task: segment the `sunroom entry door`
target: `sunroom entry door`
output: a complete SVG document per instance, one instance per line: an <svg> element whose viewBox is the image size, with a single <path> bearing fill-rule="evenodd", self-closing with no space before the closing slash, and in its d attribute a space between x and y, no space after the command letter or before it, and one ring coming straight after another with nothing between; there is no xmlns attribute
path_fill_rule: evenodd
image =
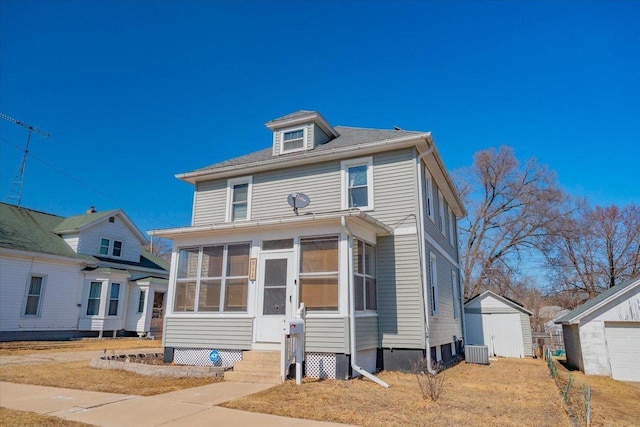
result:
<svg viewBox="0 0 640 427"><path fill-rule="evenodd" d="M283 320L291 316L294 305L295 292L293 291L294 285L294 257L292 252L283 253L263 254L261 258L259 269L259 281L258 310L256 318L256 342L277 343L281 342Z"/></svg>

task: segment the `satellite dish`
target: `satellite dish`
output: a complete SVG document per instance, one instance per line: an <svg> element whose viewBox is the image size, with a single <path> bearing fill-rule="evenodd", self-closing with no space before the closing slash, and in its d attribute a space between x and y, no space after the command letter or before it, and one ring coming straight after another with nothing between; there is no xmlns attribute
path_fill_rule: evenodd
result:
<svg viewBox="0 0 640 427"><path fill-rule="evenodd" d="M308 206L310 202L310 198L306 194L298 192L293 192L288 195L287 200L289 205L293 208L297 216L298 212L298 208L303 208Z"/></svg>

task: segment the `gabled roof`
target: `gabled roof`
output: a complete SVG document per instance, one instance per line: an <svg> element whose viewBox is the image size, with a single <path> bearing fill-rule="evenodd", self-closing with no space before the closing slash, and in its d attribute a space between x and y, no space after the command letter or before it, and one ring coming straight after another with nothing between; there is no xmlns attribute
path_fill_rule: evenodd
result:
<svg viewBox="0 0 640 427"><path fill-rule="evenodd" d="M626 281L602 292L597 296L559 318L555 320L556 323L571 324L579 323L581 319L596 310L606 305L619 296L640 286L640 276Z"/></svg>
<svg viewBox="0 0 640 427"><path fill-rule="evenodd" d="M0 247L17 250L54 255L71 258L91 260L91 257L77 254L53 230L65 219L62 217L4 203L0 203Z"/></svg>
<svg viewBox="0 0 640 427"><path fill-rule="evenodd" d="M488 297L492 297L503 303L520 311L524 313L529 315L533 315L533 313L525 308L522 304L512 299L505 297L499 295L491 291L488 290L484 292L471 298L464 303L465 307L473 301L477 299L482 299Z"/></svg>
<svg viewBox="0 0 640 427"><path fill-rule="evenodd" d="M147 243L147 239L144 235L135 225L121 209L118 209L101 212L97 212L69 217L65 219L55 227L53 231L60 235L72 233L76 233L93 226L101 222L106 221L111 217L119 216L132 232L140 241L143 245Z"/></svg>

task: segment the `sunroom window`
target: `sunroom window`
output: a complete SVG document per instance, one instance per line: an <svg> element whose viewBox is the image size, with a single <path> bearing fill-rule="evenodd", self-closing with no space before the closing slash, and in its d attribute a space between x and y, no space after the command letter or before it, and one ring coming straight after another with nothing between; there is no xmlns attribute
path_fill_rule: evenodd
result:
<svg viewBox="0 0 640 427"><path fill-rule="evenodd" d="M360 240L355 240L353 247L353 261L355 297L355 309L359 311L377 311L376 261L375 252L375 247Z"/></svg>
<svg viewBox="0 0 640 427"><path fill-rule="evenodd" d="M243 312L247 310L248 283L248 272L250 243L218 245L184 249L179 252L178 273L174 303L174 312Z"/></svg>
<svg viewBox="0 0 640 427"><path fill-rule="evenodd" d="M300 301L304 303L309 311L338 311L338 236L300 239Z"/></svg>

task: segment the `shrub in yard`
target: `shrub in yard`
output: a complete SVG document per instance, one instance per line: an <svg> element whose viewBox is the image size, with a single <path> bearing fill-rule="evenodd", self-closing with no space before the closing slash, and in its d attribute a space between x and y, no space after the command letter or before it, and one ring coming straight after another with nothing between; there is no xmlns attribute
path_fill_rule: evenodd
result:
<svg viewBox="0 0 640 427"><path fill-rule="evenodd" d="M444 388L446 381L446 375L443 369L442 363L434 362L430 362L425 358L423 358L418 361L413 363L413 370L417 380L423 399L430 399L434 401L438 400Z"/></svg>

